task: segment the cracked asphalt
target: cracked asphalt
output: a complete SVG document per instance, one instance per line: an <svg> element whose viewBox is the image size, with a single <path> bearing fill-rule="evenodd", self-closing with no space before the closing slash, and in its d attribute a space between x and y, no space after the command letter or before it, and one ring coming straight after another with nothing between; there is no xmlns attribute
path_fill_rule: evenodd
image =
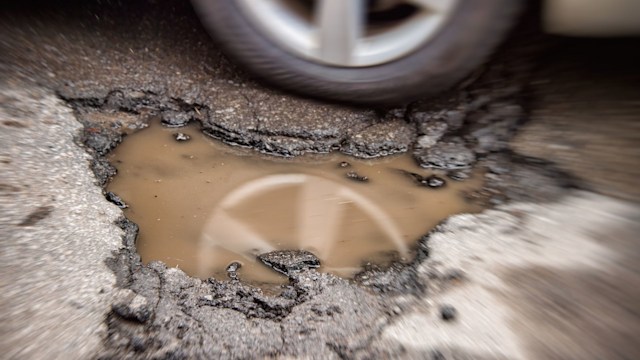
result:
<svg viewBox="0 0 640 360"><path fill-rule="evenodd" d="M186 1L133 1L6 2L0 15L0 140L0 350L7 359L128 358L224 358L619 359L640 358L636 337L640 330L640 243L640 194L636 185L640 169L639 95L637 91L637 39L588 41L552 38L526 29L507 46L466 83L437 99L427 99L396 109L349 108L295 97L256 83L222 56L202 29ZM175 119L176 114L202 123L206 133L225 142L287 157L312 152L340 151L365 158L413 150L420 159L425 150L464 147L487 173L487 195L493 207L479 214L453 216L421 240L417 258L410 266L363 274L354 282L309 270L295 275L281 296L270 296L236 281L197 280L157 262L144 266L135 252L135 225L124 220L118 207L106 200L101 187L112 173L101 156L117 144L123 133L155 116Z"/></svg>

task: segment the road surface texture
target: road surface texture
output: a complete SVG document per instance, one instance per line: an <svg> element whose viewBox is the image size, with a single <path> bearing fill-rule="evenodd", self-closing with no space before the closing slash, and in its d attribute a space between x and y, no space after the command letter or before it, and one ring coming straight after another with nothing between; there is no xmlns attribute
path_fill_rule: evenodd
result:
<svg viewBox="0 0 640 360"><path fill-rule="evenodd" d="M60 5L42 1L5 2L0 16L0 348L4 359L357 358L484 359L640 359L637 336L640 332L640 189L640 102L638 40L576 40L543 36L533 27L522 25L488 64L441 98L420 101L393 109L359 109L307 100L261 86L227 60L209 40L186 1L68 1ZM468 196L491 207L480 214L462 214L450 218L420 240L415 261L386 270L368 269L351 282L309 269L290 272L290 284L276 297L236 281L199 280L157 262L143 265L135 251L136 225L125 220L120 209L104 197L103 187L114 171L103 157L132 129L141 128L154 116L169 121L200 121L205 133L230 144L249 146L264 153L290 157L307 152L340 151L363 158L412 151L421 165L451 168L474 166L485 173L486 188Z"/></svg>

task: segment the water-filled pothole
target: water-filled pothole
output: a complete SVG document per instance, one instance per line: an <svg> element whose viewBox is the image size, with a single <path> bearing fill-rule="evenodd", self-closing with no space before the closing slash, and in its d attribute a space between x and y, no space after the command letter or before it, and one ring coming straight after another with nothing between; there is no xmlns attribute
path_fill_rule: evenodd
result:
<svg viewBox="0 0 640 360"><path fill-rule="evenodd" d="M144 263L157 260L181 269L192 276L225 278L228 264L238 262L243 265L238 272L241 279L253 283L281 283L286 279L257 261L256 255L276 249L302 249L311 251L321 259L322 269L344 277L352 276L367 262L383 265L395 260L407 260L412 257L411 250L416 241L438 223L452 214L480 210L478 206L465 201L463 193L481 187L481 176L474 176L462 182L450 180L417 166L409 154L374 160L361 160L338 154L305 156L292 159L279 158L258 154L253 150L230 147L203 135L195 124L177 129L166 128L154 122L149 128L129 136L108 158L119 172L107 189L117 194L127 203L126 216L141 227L136 247Z"/></svg>

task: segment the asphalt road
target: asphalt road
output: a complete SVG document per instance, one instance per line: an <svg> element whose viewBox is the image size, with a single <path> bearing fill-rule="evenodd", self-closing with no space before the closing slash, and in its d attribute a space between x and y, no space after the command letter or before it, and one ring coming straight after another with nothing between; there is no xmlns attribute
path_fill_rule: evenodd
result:
<svg viewBox="0 0 640 360"><path fill-rule="evenodd" d="M640 148L637 40L575 41L522 32L511 44L533 44L503 48L469 91L453 90L441 99L420 101L406 109L355 109L298 98L257 84L221 55L199 24L186 1L69 1L61 5L43 1L5 2L0 17L0 348L5 358L247 358L251 357L312 358L398 357L402 358L611 359L640 358L636 337L639 332L640 210L637 183L640 166ZM548 175L537 182L512 177L513 199L481 214L453 216L428 238L429 255L400 273L381 274L364 286L311 272L296 279L294 300L269 299L237 284L206 283L160 265L142 266L132 249L131 229L123 225L119 208L104 199L99 180L89 167L96 155L79 146L87 108L124 121L120 109L129 106L139 113L142 99L149 111L175 111L177 105L207 110L202 120L222 140L284 155L335 149L361 156L407 151L420 130L405 116L421 109L460 109L461 104L480 98L495 104L516 101L527 113L499 152L535 158L538 171L551 167L572 176L574 188L558 187ZM442 304L456 308L454 321L442 320ZM495 95L516 84L518 96Z"/></svg>

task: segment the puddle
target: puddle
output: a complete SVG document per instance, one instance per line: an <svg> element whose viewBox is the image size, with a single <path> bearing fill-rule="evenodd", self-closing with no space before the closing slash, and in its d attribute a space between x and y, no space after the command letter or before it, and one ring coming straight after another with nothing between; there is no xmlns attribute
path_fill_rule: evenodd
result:
<svg viewBox="0 0 640 360"><path fill-rule="evenodd" d="M418 239L445 218L453 214L481 210L463 199L462 192L481 187L481 175L462 182L447 179L444 188L421 187L406 171L429 177L433 172L419 168L408 154L376 160L361 160L338 154L305 156L293 159L276 158L258 154L252 150L235 148L220 143L201 133L196 124L174 130L153 122L149 128L129 136L110 155L109 159L119 172L107 189L117 194L127 203L126 216L141 227L136 247L145 263L158 260L200 278L226 278L226 267L235 260L243 265L237 273L241 279L255 284L285 282L285 278L255 260L257 254L276 249L306 249L317 255L322 263L321 271L328 271L344 277L353 276L366 261L384 265L395 259L410 260L412 247ZM178 133L188 135L191 140L178 142L174 137Z"/></svg>

